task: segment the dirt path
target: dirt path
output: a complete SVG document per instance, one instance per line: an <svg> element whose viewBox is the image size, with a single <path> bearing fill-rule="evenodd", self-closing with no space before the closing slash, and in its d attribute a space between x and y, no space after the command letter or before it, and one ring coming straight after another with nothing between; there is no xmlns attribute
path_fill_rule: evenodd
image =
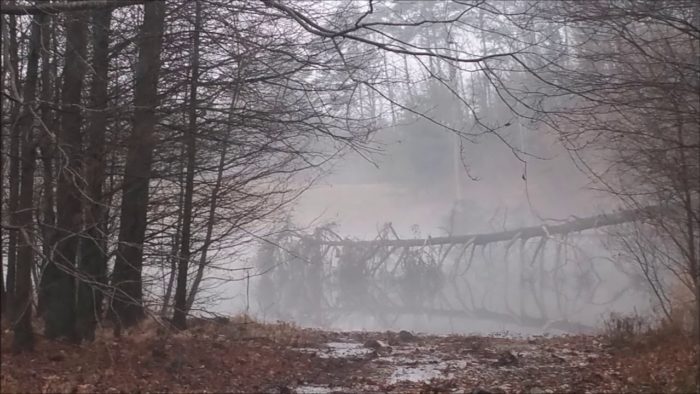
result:
<svg viewBox="0 0 700 394"><path fill-rule="evenodd" d="M600 342L590 337L572 337L515 339L488 337L449 336L445 337L401 335L394 333L340 333L332 335L329 341L317 347L299 348L295 350L321 360L332 360L345 367L329 371L289 388L299 393L323 393L356 391L428 391L501 393L510 392L541 393L578 391L582 392L619 391L624 382L618 375L606 372L614 367L613 357L604 350Z"/></svg>
<svg viewBox="0 0 700 394"><path fill-rule="evenodd" d="M36 352L14 355L10 353L11 335L7 329L2 333L2 392L66 392L81 393L104 392L256 392L286 394L296 393L375 392L527 393L534 394L569 392L650 392L669 391L669 387L683 387L683 380L696 361L693 346L681 341L641 345L625 350L615 349L605 345L601 338L590 336L511 338L471 336L428 336L389 332L331 332L296 328L287 324L268 325L252 323L242 327L233 323L196 326L185 332L169 335L152 327L134 331L116 339L103 331L93 343L78 346L39 339Z"/></svg>

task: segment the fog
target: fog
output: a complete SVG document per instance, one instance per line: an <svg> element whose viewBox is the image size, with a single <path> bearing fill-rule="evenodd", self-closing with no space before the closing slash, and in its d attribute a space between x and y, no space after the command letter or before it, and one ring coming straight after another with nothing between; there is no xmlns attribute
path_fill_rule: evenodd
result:
<svg viewBox="0 0 700 394"><path fill-rule="evenodd" d="M690 392L699 384L700 274L700 2L687 0L622 1L462 0L226 0L87 0L35 1L2 1L2 69L0 107L0 294L3 333L2 392L263 392L268 393L395 392L569 392Z"/></svg>
<svg viewBox="0 0 700 394"><path fill-rule="evenodd" d="M313 257L275 237L272 246L262 241L248 251L239 266L256 267L239 281L217 289L226 295L213 311L229 314L245 310L257 319L291 321L303 326L350 330L410 330L435 334L462 333L554 334L595 331L610 313L648 312L652 299L632 265L614 264L605 229L593 229L563 237L552 236L540 250L539 239L502 242L478 248L473 252L469 269L457 275L454 262L465 259L456 246L452 252L442 247L432 252L446 255L441 271L457 283L458 290L444 280L434 288L420 289L416 282L413 296L406 294L404 286L376 276L372 286L383 286L390 299L386 305L357 305L349 307L341 301L343 290L338 278L343 261L336 249L336 258L310 261ZM406 160L406 153L396 148L389 139L402 132L401 126L378 131L374 138L378 151L370 156L351 153L334 162L332 167L297 199L291 210L291 227L307 233L324 227L349 240L372 240L390 225L393 236L402 239L427 239L441 236L492 233L532 226L553 225L614 210L615 202L590 187L590 181L556 142L546 139L536 158L523 163L514 156L505 144L487 140L469 145L459 154L448 145L425 154L435 158L448 158L453 166L446 172L440 162L423 161L419 172L396 164ZM309 305L314 289L328 299L325 307ZM276 249L276 265L263 260L272 258L259 250L267 248ZM315 274L307 268L317 263L328 265L322 274ZM361 282L350 293L367 292L366 279L356 278ZM390 305L401 308L399 313L381 309ZM408 278L394 267L394 279ZM401 257L398 251L392 251L393 258ZM432 307L436 314L424 312ZM463 310L473 311L461 316Z"/></svg>
<svg viewBox="0 0 700 394"><path fill-rule="evenodd" d="M591 140L572 142L588 115L581 96L562 94L558 84L568 76L561 69L599 69L594 57L585 59L587 35L571 26L546 20L539 25L517 20L518 2L504 2L494 6L499 12L474 12L463 25L426 24L410 30L387 25L384 31L425 50L471 57L511 51L524 56L522 61L506 56L483 62L455 62L444 56L406 55L348 45L343 58L358 86L343 96L329 98L345 102L330 108L363 127L347 131L353 137L318 138L307 141L304 149L317 155L310 168L293 178L294 201L261 226L246 231L253 242L234 251L224 264L234 272L209 294L223 301L206 309L229 314L244 311L259 319L292 321L300 325L340 329L387 330L407 329L432 333L493 333L503 331L526 334L594 331L609 313L652 312L651 294L638 267L620 257L610 234L627 229L624 219L609 226L594 216L621 211L620 198L599 190L601 180L594 177L610 163L602 153L609 147L588 150L599 130L591 127ZM445 17L460 10L452 3L404 2L384 4L368 15L377 20ZM549 233L551 226L576 226L591 219L586 228ZM306 81L315 83L331 77L312 72ZM543 234L523 237L519 229L526 229ZM497 234L513 230L512 239L501 239ZM479 237L499 238L495 241L473 242ZM547 70L534 75L529 66ZM551 71L546 67L549 60L557 63ZM602 110L603 127L609 116ZM331 127L343 129L341 121Z"/></svg>

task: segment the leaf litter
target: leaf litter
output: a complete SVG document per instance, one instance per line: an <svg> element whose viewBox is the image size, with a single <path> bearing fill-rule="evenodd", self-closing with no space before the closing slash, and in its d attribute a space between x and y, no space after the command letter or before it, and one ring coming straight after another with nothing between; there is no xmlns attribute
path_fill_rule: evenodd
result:
<svg viewBox="0 0 700 394"><path fill-rule="evenodd" d="M573 336L514 338L505 336L449 336L411 335L388 332L335 332L297 328L287 324L269 324L251 323L252 328L234 329L238 323L225 324L209 323L182 333L170 334L147 328L116 339L103 332L93 343L77 345L39 339L36 352L15 355L10 352L11 333L4 329L2 336L2 392L172 392L225 392L306 393L370 392L527 393L657 391L673 381L681 370L692 368L698 349L680 343L646 347L641 351L613 349L600 337L587 335Z"/></svg>

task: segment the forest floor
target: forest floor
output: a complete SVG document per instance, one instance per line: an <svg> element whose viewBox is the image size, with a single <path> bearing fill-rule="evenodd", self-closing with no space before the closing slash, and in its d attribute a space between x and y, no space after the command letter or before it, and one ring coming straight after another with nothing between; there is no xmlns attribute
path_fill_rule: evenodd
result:
<svg viewBox="0 0 700 394"><path fill-rule="evenodd" d="M678 336L662 339L647 337L614 345L604 336L574 336L513 338L507 337L414 335L407 332L333 332L298 328L288 324L261 324L245 321L198 321L186 332L168 334L152 321L115 339L107 328L99 332L95 341L89 344L75 345L38 338L35 352L16 355L11 353L11 332L4 328L2 336L1 392L18 392L105 392L255 392L278 393L390 392L534 393L585 392L680 392L692 390L698 348L691 340Z"/></svg>

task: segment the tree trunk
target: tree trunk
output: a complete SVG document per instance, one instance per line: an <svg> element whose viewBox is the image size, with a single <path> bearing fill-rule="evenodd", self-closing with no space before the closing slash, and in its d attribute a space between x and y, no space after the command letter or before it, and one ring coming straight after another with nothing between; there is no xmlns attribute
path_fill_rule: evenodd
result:
<svg viewBox="0 0 700 394"><path fill-rule="evenodd" d="M0 254L0 316L4 315L5 309L5 305L6 295L4 281L4 273L3 254ZM3 247L2 243L2 232L0 228L0 251ZM2 214L2 198L0 198L0 217ZM2 170L0 167L0 172Z"/></svg>
<svg viewBox="0 0 700 394"><path fill-rule="evenodd" d="M387 60L388 53L384 52L382 57L383 61L384 75L385 80L388 85L389 109L391 114L392 122L392 126L396 124L397 120L396 110L395 109L394 102L396 101L393 87L394 85L392 78L389 77L388 69Z"/></svg>
<svg viewBox="0 0 700 394"><path fill-rule="evenodd" d="M171 245L171 251L168 260L170 270L168 276L168 281L166 287L161 313L162 316L168 316L169 314L170 303L172 296L173 286L177 272L180 241L182 226L184 195L184 189L183 185L184 181L184 167L181 161L178 170L178 185L180 186L178 194L177 215L175 230ZM181 157L185 155L185 147L183 146L180 152Z"/></svg>
<svg viewBox="0 0 700 394"><path fill-rule="evenodd" d="M181 215L178 215L178 223L175 236L173 236L171 254L168 259L169 265L168 281L165 289L162 308L161 309L161 316L165 317L169 315L170 302L172 295L173 286L177 271L177 267L179 242ZM181 207L182 203L177 206Z"/></svg>
<svg viewBox="0 0 700 394"><path fill-rule="evenodd" d="M220 158L216 182L212 192L209 209L206 232L198 267L197 272L187 299L186 311L189 312L193 305L202 280L204 275L204 271L207 265L208 248L211 245L218 197L222 183L227 151L227 138L223 142L222 152Z"/></svg>
<svg viewBox="0 0 700 394"><path fill-rule="evenodd" d="M136 67L134 103L135 107L133 128L128 147L122 195L118 252L112 277L113 292L110 314L116 325L117 330L123 326L127 327L133 325L143 317L142 296L142 254L146 228L148 203L153 151L155 140L154 130L157 120L155 110L158 105L157 85L161 62L160 57L164 27L165 5L163 1L150 1L144 5L144 19L139 38L139 59Z"/></svg>
<svg viewBox="0 0 700 394"><path fill-rule="evenodd" d="M93 31L93 53L92 68L95 73L92 81L90 94L91 108L86 132L89 139L85 167L85 176L87 184L87 199L85 213L86 234L81 245L80 272L88 279L78 284L76 328L79 338L92 340L97 323L101 316L104 287L107 279L106 228L103 191L105 175L105 136L107 124L106 110L108 99L109 43L110 27L112 11L109 7L93 11L92 21Z"/></svg>
<svg viewBox="0 0 700 394"><path fill-rule="evenodd" d="M53 117L53 112L49 104L52 98L54 91L51 80L57 77L51 65L51 41L52 30L51 22L47 20L42 24L41 51L41 101L39 105L41 120L39 142L39 147L41 154L43 185L42 210L40 226L42 241L42 265L38 267L41 272L52 259L55 245L55 230L56 222L54 189L55 185L54 167L56 136L55 131L51 129L54 124ZM45 299L45 295L40 290L37 313L42 315ZM38 286L44 290L44 283L42 279ZM55 100L57 103L59 96L55 96Z"/></svg>
<svg viewBox="0 0 700 394"><path fill-rule="evenodd" d="M557 234L565 234L579 232L591 229L631 222L642 219L653 213L663 214L664 208L659 206L650 206L637 209L623 210L613 213L574 219L560 224L523 227L511 230L497 232L435 237L430 237L426 239L387 239L354 241L348 240L319 241L319 243L330 246L367 245L378 246L414 247L430 245L462 244L483 245L491 243L511 241L515 239L525 240L533 238L546 237Z"/></svg>
<svg viewBox="0 0 700 394"><path fill-rule="evenodd" d="M68 161L62 163L57 185L57 213L56 252L44 271L43 278L45 301L44 319L45 323L45 335L50 338L66 337L71 340L77 340L75 329L75 271L79 239L82 223L81 191L82 187L81 164L82 139L81 126L82 120L80 108L82 88L85 71L86 43L87 35L86 15L83 11L66 15L66 47L62 86L62 112L58 139L63 159Z"/></svg>
<svg viewBox="0 0 700 394"><path fill-rule="evenodd" d="M187 303L187 289L189 261L191 257L191 228L193 212L194 174L196 147L197 121L197 93L199 74L199 47L201 23L201 1L195 0L195 16L193 38L193 46L190 87L189 122L185 137L187 148L187 162L186 173L181 246L178 263L178 272L175 296L173 323L177 329L186 329Z"/></svg>
<svg viewBox="0 0 700 394"><path fill-rule="evenodd" d="M225 134L222 143L222 151L219 159L216 182L211 195L205 238L203 244L198 267L197 272L187 299L187 303L186 310L189 312L192 308L203 277L207 262L208 249L211 244L215 219L215 214L219 195L222 183L228 149L228 134ZM235 107L239 97L242 84L241 81L243 73L243 67L241 62L238 66L238 77L232 100L230 106L230 116L232 119L235 109Z"/></svg>
<svg viewBox="0 0 700 394"><path fill-rule="evenodd" d="M6 298L4 278L4 253L0 253L0 316L3 316L5 309L5 302ZM0 177L0 189L5 189L5 175L4 171L5 167L5 157L6 157L4 149L4 133L0 132ZM0 39L4 39L5 35L6 23L5 18L0 18ZM3 68L0 74L0 89L5 90L5 76L6 70L3 63ZM4 200L4 193L0 193L0 222L4 218L3 214ZM3 229L0 225L0 251L4 251L3 244ZM5 102L5 96L0 94L0 108L4 108Z"/></svg>
<svg viewBox="0 0 700 394"><path fill-rule="evenodd" d="M17 212L19 201L19 190L20 156L19 152L20 140L19 130L16 123L18 119L20 107L17 103L13 103L10 115L11 131L9 145L9 198L8 203L9 219L10 225L17 226ZM14 316L12 309L15 304L14 299L15 289L16 263L18 232L13 230L9 232L8 243L8 247L6 287L6 294L7 316ZM12 71L9 79L9 83L19 90L19 69L18 50L16 18L12 15L9 19L9 41L8 45L9 53L9 57L3 67Z"/></svg>
<svg viewBox="0 0 700 394"><path fill-rule="evenodd" d="M33 349L34 341L31 319L32 313L32 284L31 275L34 256L33 250L34 242L32 221L33 215L34 172L35 164L35 141L33 135L34 112L32 108L36 99L36 95L41 27L40 24L45 17L41 15L34 17L32 21L30 43L27 64L27 73L22 97L23 103L22 113L16 124L21 138L22 161L18 219L17 223L21 230L17 253L17 275L15 283L15 300L13 322L13 350L17 352Z"/></svg>

